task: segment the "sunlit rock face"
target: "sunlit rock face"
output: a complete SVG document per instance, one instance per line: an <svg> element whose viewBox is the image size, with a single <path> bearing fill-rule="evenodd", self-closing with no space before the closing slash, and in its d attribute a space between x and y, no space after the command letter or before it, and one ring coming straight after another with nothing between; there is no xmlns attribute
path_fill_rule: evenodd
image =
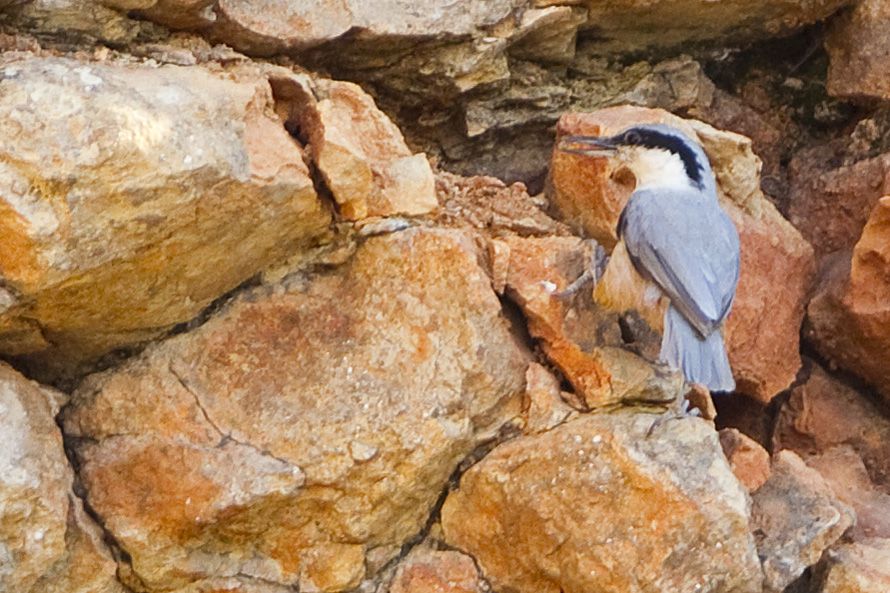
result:
<svg viewBox="0 0 890 593"><path fill-rule="evenodd" d="M726 0L422 0L0 0L0 359L0 593L886 593L890 505L886 355L890 110L886 108L887 2ZM616 245L615 224L635 181L625 170L552 150L561 135L612 133L637 122L674 124L703 145L715 169L721 200L742 235L742 279L725 334L739 391L712 397L657 361L661 337L651 311L618 315L595 299L605 277L564 294L586 271L610 267L596 255ZM703 417L681 414L684 395Z"/></svg>
<svg viewBox="0 0 890 593"><path fill-rule="evenodd" d="M87 516L81 501L73 492L74 474L63 451L62 434L53 419L64 396L30 381L3 363L0 367L0 438L4 446L0 449L0 580L0 590L27 593L124 593L124 589L115 578L116 567L98 526Z"/></svg>
<svg viewBox="0 0 890 593"><path fill-rule="evenodd" d="M129 558L127 581L157 591L181 588L218 576L245 575L256 580L328 591L351 590L388 560L423 527L439 495L460 460L520 413L528 355L512 334L471 240L459 231L413 229L368 240L343 267L309 278L294 274L282 284L251 290L195 331L163 342L115 371L93 376L78 390L64 416L66 430L74 439L88 501Z"/></svg>
<svg viewBox="0 0 890 593"><path fill-rule="evenodd" d="M14 56L4 59L0 112L4 121L0 165L0 259L4 293L0 325L0 353L32 360L45 376L69 370L115 348L155 337L175 324L190 320L213 300L279 259L310 245L326 232L330 216L316 195L301 146L290 137L275 113L271 85L258 69L219 73L207 68Z"/></svg>

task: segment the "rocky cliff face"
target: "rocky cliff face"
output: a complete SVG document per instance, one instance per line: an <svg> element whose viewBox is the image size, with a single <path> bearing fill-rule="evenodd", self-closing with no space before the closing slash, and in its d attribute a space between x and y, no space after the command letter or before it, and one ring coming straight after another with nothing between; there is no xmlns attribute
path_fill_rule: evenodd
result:
<svg viewBox="0 0 890 593"><path fill-rule="evenodd" d="M888 4L881 0L800 2L584 1L0 0L0 593L540 593L876 593L890 590L890 139ZM552 151L560 135L612 133L639 122L669 122L701 143L714 167L722 203L739 230L742 246L741 284L725 331L738 392L716 398L654 362L660 338L643 310L619 316L598 306L588 290L557 296L616 245L615 226L634 179L608 163ZM682 416L677 407L685 395L701 417Z"/></svg>

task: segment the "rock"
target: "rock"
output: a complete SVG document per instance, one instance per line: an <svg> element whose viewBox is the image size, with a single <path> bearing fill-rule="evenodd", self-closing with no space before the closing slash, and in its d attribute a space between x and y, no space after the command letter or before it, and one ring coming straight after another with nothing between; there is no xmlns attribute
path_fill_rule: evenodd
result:
<svg viewBox="0 0 890 593"><path fill-rule="evenodd" d="M719 433L721 445L733 472L745 488L752 493L759 489L767 480L770 475L770 462L769 453L757 442L735 429L721 429Z"/></svg>
<svg viewBox="0 0 890 593"><path fill-rule="evenodd" d="M885 25L890 16L890 6L881 0L864 0L857 3L852 9L833 20L824 44L829 55L829 68L827 80L827 90L831 95L846 98L868 100L890 100L890 60L886 57L890 51L890 38Z"/></svg>
<svg viewBox="0 0 890 593"><path fill-rule="evenodd" d="M446 542L473 555L494 590L536 593L556 593L560 591L599 591L604 593L667 592L694 592L710 586L713 592L759 592L762 577L752 538L748 530L748 498L721 454L716 433L704 420L687 418L663 422L648 439L646 435L655 417L648 414L619 413L584 416L539 435L521 437L501 445L463 475L459 489L450 494L442 508L442 525Z"/></svg>
<svg viewBox="0 0 890 593"><path fill-rule="evenodd" d="M890 496L890 420L884 417L880 409L862 394L846 384L833 378L820 367L814 365L807 381L793 389L787 401L782 407L777 417L772 441L774 450L791 449L807 460L812 456L826 452L839 445L848 445L862 458L874 482L882 487ZM829 480L829 474L822 473Z"/></svg>
<svg viewBox="0 0 890 593"><path fill-rule="evenodd" d="M757 542L758 553L762 559L765 579L765 592L780 592L800 576L807 568L816 564L824 551L840 538L849 527L855 523L855 516L851 510L835 498L829 486L816 471L808 467L795 453L786 450L778 453L773 460L771 476L753 496L753 506L751 523Z"/></svg>
<svg viewBox="0 0 890 593"><path fill-rule="evenodd" d="M266 77L258 71L216 72L200 67L153 66L135 61L87 63L66 58L36 58L11 55L2 62L0 113L4 121L0 178L2 200L0 258L3 285L15 298L0 314L0 354L23 357L42 376L59 376L113 349L146 340L196 316L209 303L275 261L309 246L326 232L330 217L315 193L301 147L290 138L275 113L272 92Z"/></svg>
<svg viewBox="0 0 890 593"><path fill-rule="evenodd" d="M355 588L366 574L366 556L382 567L424 524L458 462L519 414L529 356L512 335L472 241L458 230L411 229L365 240L347 264L306 278L297 269L278 284L250 290L194 331L166 340L115 370L90 377L76 393L64 417L64 428L74 441L88 500L128 557L129 580L150 592L196 586L211 578L240 575L252 581L333 592Z"/></svg>
<svg viewBox="0 0 890 593"><path fill-rule="evenodd" d="M883 593L890 590L890 539L874 539L869 541L843 545L830 551L824 576L824 581L819 593Z"/></svg>
<svg viewBox="0 0 890 593"><path fill-rule="evenodd" d="M91 0L12 0L8 2L0 0L0 8L5 4L12 4L4 20L17 30L30 32L72 49L77 48L78 44L88 44L98 42L120 46L134 41L140 37L150 38L159 34L151 24L130 19L106 5L111 3Z"/></svg>
<svg viewBox="0 0 890 593"><path fill-rule="evenodd" d="M708 155L718 182L722 203L735 223L740 235L742 260L739 286L732 311L726 323L726 340L738 390L766 402L790 384L800 366L799 331L814 272L813 250L762 194L759 179L760 162L752 152L750 140L736 134L719 131L696 120L684 120L663 111L631 107L618 107L587 113L566 114L559 122L557 136L572 134L613 134L635 123L658 122L673 125L700 141ZM609 248L615 245L618 216L633 188L633 178L623 170L613 170L609 162L554 151L551 166L552 201L566 220L579 221L582 232ZM774 286L784 286L778 293Z"/></svg>
<svg viewBox="0 0 890 593"><path fill-rule="evenodd" d="M811 245L820 259L834 252L852 249L859 238L870 214L881 197L890 194L890 153L848 163L836 164L846 151L839 151L830 146L821 146L801 151L795 155L789 166L791 193L789 204L789 219Z"/></svg>
<svg viewBox="0 0 890 593"><path fill-rule="evenodd" d="M388 593L484 593L485 589L473 559L459 552L449 551L420 550L411 552L405 560L400 563Z"/></svg>
<svg viewBox="0 0 890 593"><path fill-rule="evenodd" d="M101 531L84 512L81 502L72 493L73 473L65 457L61 434L54 420L60 396L31 382L3 363L0 367L0 439L5 444L0 450L0 590L24 593L123 593L123 589L115 578L115 565L103 541Z"/></svg>
<svg viewBox="0 0 890 593"><path fill-rule="evenodd" d="M496 287L503 285L505 294L519 306L527 320L529 333L539 341L542 351L572 385L584 408L601 407L625 401L664 403L672 401L682 392L682 376L650 365L641 357L616 347L623 344L617 317L601 310L591 299L589 290L582 290L578 297L570 301L555 295L582 274L591 259L578 237L528 237L505 236L491 242L491 257Z"/></svg>
<svg viewBox="0 0 890 593"><path fill-rule="evenodd" d="M579 26L586 21L586 9L571 6L551 6L543 8L526 10L522 15L518 31L512 35L509 53L514 57L529 60L554 63L570 63L575 56L576 40Z"/></svg>
<svg viewBox="0 0 890 593"><path fill-rule="evenodd" d="M632 0L611 1L605 0L581 0L580 4L588 8L588 26L595 35L592 45L597 52L609 53L684 46L709 40L719 40L722 45L726 45L786 35L807 25L823 20L849 2L846 0L833 0L803 5L797 2L777 3L766 0L744 3L716 3L697 0L676 1L660 0L643 4ZM536 0L537 6L558 3L551 0Z"/></svg>
<svg viewBox="0 0 890 593"><path fill-rule="evenodd" d="M851 445L839 445L822 452L810 455L805 458L808 465L817 470L831 487L835 495L839 500L853 509L856 515L856 524L847 532L850 538L857 540L875 537L890 537L890 515L886 512L890 505L890 494L886 487L882 488L873 483L863 460Z"/></svg>
<svg viewBox="0 0 890 593"><path fill-rule="evenodd" d="M526 395L524 404L525 426L525 431L532 434L548 431L576 415L575 410L561 397L559 380L544 367L537 363L531 363L526 372Z"/></svg>
<svg viewBox="0 0 890 593"><path fill-rule="evenodd" d="M517 234L523 236L553 235L566 236L570 234L568 227L547 215L542 208L547 204L542 200L530 197L522 183L515 183L508 186L502 181L495 178L482 176L464 177L440 171L436 176L437 197L441 205L435 216L436 224L452 227L478 229L492 235Z"/></svg>
<svg viewBox="0 0 890 593"><path fill-rule="evenodd" d="M890 233L890 195L882 198L875 207L852 254L852 262L841 254L831 262L819 288L809 305L806 335L820 353L834 364L847 369L871 383L885 398L890 399L890 368L885 363L886 354L890 349L890 243L886 240Z"/></svg>
<svg viewBox="0 0 890 593"><path fill-rule="evenodd" d="M437 207L435 180L425 154L411 154L400 131L375 105L373 99L355 84L321 79L314 81L304 75L273 77L271 81L276 95L287 111L286 120L297 126L298 134L308 145L308 150L338 205L340 213L346 220L357 220L372 216L386 216L396 214L418 215L430 212Z"/></svg>

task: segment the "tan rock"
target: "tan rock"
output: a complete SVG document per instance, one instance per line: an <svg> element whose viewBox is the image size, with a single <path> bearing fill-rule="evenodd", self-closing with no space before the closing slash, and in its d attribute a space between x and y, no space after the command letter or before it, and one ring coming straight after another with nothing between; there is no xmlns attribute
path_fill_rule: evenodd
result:
<svg viewBox="0 0 890 593"><path fill-rule="evenodd" d="M188 587L212 577L240 574L246 578L309 590L340 591L355 587L366 574L366 554L380 567L420 530L458 462L506 422L519 416L528 356L511 333L472 241L459 231L414 229L366 240L346 265L308 279L295 272L276 286L262 286L243 295L195 331L165 341L115 371L91 377L75 395L63 421L66 431L76 439L81 474L91 506L130 557L131 580L152 591Z"/></svg>
<svg viewBox="0 0 890 593"><path fill-rule="evenodd" d="M496 178L481 176L464 177L445 172L437 172L436 179L438 200L441 205L436 214L436 222L441 225L481 230L496 236L515 233L523 236L548 235L566 236L570 234L568 227L547 215L544 211L546 204L540 197L530 197L524 185L520 183L508 185ZM502 292L504 277L501 282L497 292ZM500 260L506 265L507 260Z"/></svg>
<svg viewBox="0 0 890 593"><path fill-rule="evenodd" d="M762 559L765 579L765 592L780 592L800 576L807 568L816 564L824 551L840 538L849 527L855 523L855 516L849 508L834 497L831 489L818 472L810 468L793 452L786 450L778 453L774 459L770 478L753 496L753 506L751 523L757 542L758 553Z"/></svg>
<svg viewBox="0 0 890 593"><path fill-rule="evenodd" d="M711 2L707 0L656 0L652 2L639 2L635 0L581 0L580 4L588 8L588 26L597 32L595 47L600 52L639 51L647 48L684 46L691 43L717 39L724 44L786 35L809 24L825 19L839 8L847 4L847 0L830 0L823 2L803 4L795 1L778 1L762 0L755 2L738 1L722 2ZM559 3L552 0L536 0L538 6Z"/></svg>
<svg viewBox="0 0 890 593"><path fill-rule="evenodd" d="M526 433L538 433L547 431L564 422L576 414L574 409L563 400L558 379L544 367L537 363L531 363L526 372L526 394L524 403L525 429Z"/></svg>
<svg viewBox="0 0 890 593"><path fill-rule="evenodd" d="M853 509L856 515L856 524L849 530L848 536L856 540L877 537L890 538L890 514L886 513L890 505L890 495L887 488L882 488L873 483L862 457L849 445L838 445L825 451L810 455L805 458L808 465L817 470L831 487L835 495L839 500Z"/></svg>
<svg viewBox="0 0 890 593"><path fill-rule="evenodd" d="M402 38L415 42L437 37L456 37L476 34L482 29L494 26L510 17L513 10L525 4L525 0L497 0L483 3L471 2L449 2L445 0L424 0L413 5L412 10L406 10L399 0L386 0L372 4L359 0L332 2L328 0L314 0L306 2L288 0L255 2L246 0L220 0L214 8L218 18L211 33L222 42L249 53L269 54L311 48L326 42L335 42L350 30L362 29L365 39Z"/></svg>
<svg viewBox="0 0 890 593"><path fill-rule="evenodd" d="M590 252L577 237L528 237L507 236L492 241L491 258L497 286L502 283L506 295L519 305L527 320L529 333L537 339L544 353L571 384L586 408L602 407L623 401L671 402L682 390L682 376L652 366L641 357L616 347L623 344L616 316L603 311L592 301L588 290L583 290L575 299L569 300L555 296L581 274L590 261Z"/></svg>
<svg viewBox="0 0 890 593"><path fill-rule="evenodd" d="M832 377L820 367L814 365L806 382L794 388L777 416L772 442L774 450L791 449L809 461L811 456L823 453L839 445L848 445L861 457L874 481L890 494L890 422L867 397L848 385ZM831 477L822 472L827 479Z"/></svg>
<svg viewBox="0 0 890 593"><path fill-rule="evenodd" d="M73 475L63 450L62 436L54 420L59 396L32 383L3 363L0 367L0 449L0 583L0 590L25 593L122 593L123 589L115 578L115 565L103 542L99 529L84 512L80 501L72 493Z"/></svg>
<svg viewBox="0 0 890 593"><path fill-rule="evenodd" d="M749 139L732 133L722 132L695 120L683 120L664 111L625 106L588 113L566 114L559 122L557 134L614 134L635 123L658 122L673 125L701 143L709 157L717 179L722 202L738 228L741 242L741 269L739 285L732 312L726 323L726 340L738 390L766 402L792 382L800 366L799 331L814 272L813 250L762 194L759 179L760 162L753 153ZM551 166L552 201L566 220L577 222L582 231L609 248L615 244L618 217L635 184L632 177L625 169L613 170L610 162L554 151Z"/></svg>
<svg viewBox="0 0 890 593"><path fill-rule="evenodd" d="M884 593L890 589L890 539L874 539L867 541L844 545L830 551L829 555L828 566L820 593Z"/></svg>
<svg viewBox="0 0 890 593"><path fill-rule="evenodd" d="M571 62L575 55L576 39L579 26L586 21L586 9L570 6L553 6L540 9L531 9L524 12L517 32L512 36L510 54L519 58L538 61L562 63Z"/></svg>
<svg viewBox="0 0 890 593"><path fill-rule="evenodd" d="M833 252L852 249L859 238L870 214L881 197L890 194L890 155L885 154L838 166L831 163L840 157L832 147L826 146L802 151L794 156L789 166L791 193L789 204L789 219L812 246L820 259Z"/></svg>
<svg viewBox="0 0 890 593"><path fill-rule="evenodd" d="M310 154L337 203L342 216L349 220L396 214L420 215L430 212L437 207L435 180L427 158L423 153L412 154L398 128L376 106L372 98L355 84L321 79L313 82L308 76L274 76L272 82L276 95L288 111L285 118L298 126L300 136L306 140Z"/></svg>
<svg viewBox="0 0 890 593"><path fill-rule="evenodd" d="M89 43L97 41L118 45L123 45L133 41L140 35L151 36L150 24L127 18L125 14L114 10L104 2L92 0L29 0L22 2L14 0L8 2L0 0L0 6L10 3L8 21L17 31L25 31L52 38L54 42L73 47L78 43Z"/></svg>
<svg viewBox="0 0 890 593"><path fill-rule="evenodd" d="M441 551L424 550L412 552L399 566L388 593L482 593L485 589L473 559L463 554L453 551Z"/></svg>
<svg viewBox="0 0 890 593"><path fill-rule="evenodd" d="M852 254L852 262L841 255L833 261L808 309L808 336L820 353L834 364L847 369L874 385L884 397L890 399L890 367L886 363L886 353L890 351L890 240L890 195L882 198L875 207Z"/></svg>
<svg viewBox="0 0 890 593"><path fill-rule="evenodd" d="M274 103L268 80L258 72L214 73L200 67L154 66L136 63L87 63L65 58L9 57L4 61L0 113L4 121L0 181L0 272L13 297L0 314L0 353L25 357L44 375L56 374L119 347L153 337L178 323L191 319L213 300L278 259L306 247L325 233L330 217L317 198L299 145L290 138L273 110Z"/></svg>
<svg viewBox="0 0 890 593"><path fill-rule="evenodd" d="M766 482L770 475L770 459L769 454L759 443L734 428L719 430L720 442L732 470L735 475L748 491L753 493L757 490Z"/></svg>
<svg viewBox="0 0 890 593"><path fill-rule="evenodd" d="M704 420L687 418L663 422L648 439L646 435L654 419L650 414L621 413L585 416L540 435L521 437L501 445L463 475L459 488L447 498L441 514L446 542L473 555L494 590L534 593L556 593L560 591L600 591L604 593L632 593L644 591L694 592L719 582L714 591L760 592L760 568L748 528L748 498L721 454L716 433Z"/></svg>
<svg viewBox="0 0 890 593"><path fill-rule="evenodd" d="M887 56L890 51L890 36L885 25L890 17L890 6L881 0L862 0L852 9L832 21L825 43L829 56L829 68L827 82L827 90L831 95L848 98L872 100L890 100L890 60Z"/></svg>

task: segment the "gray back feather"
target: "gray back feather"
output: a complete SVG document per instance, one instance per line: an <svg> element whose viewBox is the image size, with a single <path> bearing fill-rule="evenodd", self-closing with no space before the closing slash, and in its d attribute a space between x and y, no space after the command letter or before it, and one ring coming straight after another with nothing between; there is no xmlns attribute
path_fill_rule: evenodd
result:
<svg viewBox="0 0 890 593"><path fill-rule="evenodd" d="M676 307L703 338L720 326L730 310L738 282L740 263L738 234L732 222L720 206L713 192L671 187L642 189L634 192L622 213L619 231L639 272L659 285Z"/></svg>

